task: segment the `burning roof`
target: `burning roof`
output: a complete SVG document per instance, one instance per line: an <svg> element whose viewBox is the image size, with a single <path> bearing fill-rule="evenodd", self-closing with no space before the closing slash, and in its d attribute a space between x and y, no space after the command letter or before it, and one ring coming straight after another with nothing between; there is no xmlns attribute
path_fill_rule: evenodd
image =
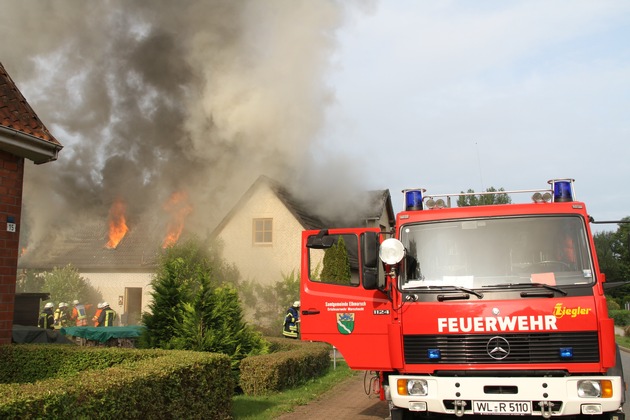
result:
<svg viewBox="0 0 630 420"><path fill-rule="evenodd" d="M142 271L154 266L159 252L162 238L155 234L156 230L148 223L142 223L132 226L125 235L115 247L109 247L109 231L107 222L103 220L90 222L78 223L62 234L55 235L51 233L47 239L40 244L26 249L18 262L18 268L43 269L50 269L54 267L62 267L70 264L84 271Z"/></svg>

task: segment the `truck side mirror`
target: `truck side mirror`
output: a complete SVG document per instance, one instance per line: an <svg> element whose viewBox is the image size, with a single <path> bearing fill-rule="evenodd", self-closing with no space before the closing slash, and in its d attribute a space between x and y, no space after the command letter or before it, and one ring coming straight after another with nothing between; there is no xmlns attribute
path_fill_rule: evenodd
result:
<svg viewBox="0 0 630 420"><path fill-rule="evenodd" d="M378 243L379 234L376 232L364 232L362 240L362 247L363 263L365 267L373 268L377 268L378 258L378 249L379 241Z"/></svg>
<svg viewBox="0 0 630 420"><path fill-rule="evenodd" d="M362 247L363 269L362 267L363 275L363 287L367 290L374 290L378 288L378 258L379 236L378 232L365 232L362 236L361 243Z"/></svg>
<svg viewBox="0 0 630 420"><path fill-rule="evenodd" d="M316 236L310 236L307 240L306 247L314 249L327 249L332 247L335 243L335 236L328 236L328 230L324 229L319 232Z"/></svg>

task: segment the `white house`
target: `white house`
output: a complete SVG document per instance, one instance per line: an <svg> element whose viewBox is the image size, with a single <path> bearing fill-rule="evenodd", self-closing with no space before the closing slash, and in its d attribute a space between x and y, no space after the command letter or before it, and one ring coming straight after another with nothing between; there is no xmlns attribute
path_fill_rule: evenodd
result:
<svg viewBox="0 0 630 420"><path fill-rule="evenodd" d="M121 317L122 324L135 324L140 318L141 312L148 311L152 289L151 284L162 242L164 230L147 222L130 228L128 232L115 248L109 248L104 245L108 242L108 228L105 222L94 221L76 226L62 238L58 238L25 253L18 262L18 269L47 270L72 264L91 285L102 293L103 297ZM281 275L299 271L300 260L301 234L303 230L341 226L329 221L323 221L310 210L308 205L298 200L285 188L277 182L265 176L261 176L255 181L238 202L213 231L210 238L221 240L223 247L223 258L237 267L243 279L255 281L267 286L283 279ZM366 192L366 207L356 214L354 225L359 226L379 226L384 230L389 230L395 221L389 190Z"/></svg>
<svg viewBox="0 0 630 420"><path fill-rule="evenodd" d="M223 258L237 266L242 277L266 285L282 280L282 275L299 271L300 262L301 234L303 230L316 229L327 227L342 227L339 222L327 220L321 216L315 215L308 204L296 198L281 184L265 176L260 176L244 194L238 202L212 233L212 239L218 238L223 244ZM366 207L357 212L351 222L345 221L344 225L379 227L383 230L388 230L396 223L389 190L367 192Z"/></svg>

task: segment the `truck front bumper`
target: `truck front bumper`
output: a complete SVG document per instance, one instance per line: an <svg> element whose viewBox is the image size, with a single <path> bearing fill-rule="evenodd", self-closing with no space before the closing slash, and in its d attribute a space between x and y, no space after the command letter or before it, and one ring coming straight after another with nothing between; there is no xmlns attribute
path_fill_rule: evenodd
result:
<svg viewBox="0 0 630 420"><path fill-rule="evenodd" d="M596 415L621 411L624 391L621 378L608 376L535 377L444 377L413 375L389 375L389 393L394 406L414 411L422 411L431 413L454 414L458 416L480 414L549 416L566 416L586 414ZM605 389L600 391L601 396L596 396L598 384ZM410 384L416 385L409 388Z"/></svg>

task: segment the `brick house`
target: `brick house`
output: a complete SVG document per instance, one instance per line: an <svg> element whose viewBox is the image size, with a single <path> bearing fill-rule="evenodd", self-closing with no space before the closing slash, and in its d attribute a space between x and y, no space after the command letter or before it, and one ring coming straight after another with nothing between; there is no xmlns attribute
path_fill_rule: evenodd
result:
<svg viewBox="0 0 630 420"><path fill-rule="evenodd" d="M16 277L19 248L19 237L22 203L22 194L25 158L37 164L41 164L56 160L59 152L63 147L53 136L37 116L6 71L0 62L0 227L0 298L0 345L11 343L14 312Z"/></svg>

